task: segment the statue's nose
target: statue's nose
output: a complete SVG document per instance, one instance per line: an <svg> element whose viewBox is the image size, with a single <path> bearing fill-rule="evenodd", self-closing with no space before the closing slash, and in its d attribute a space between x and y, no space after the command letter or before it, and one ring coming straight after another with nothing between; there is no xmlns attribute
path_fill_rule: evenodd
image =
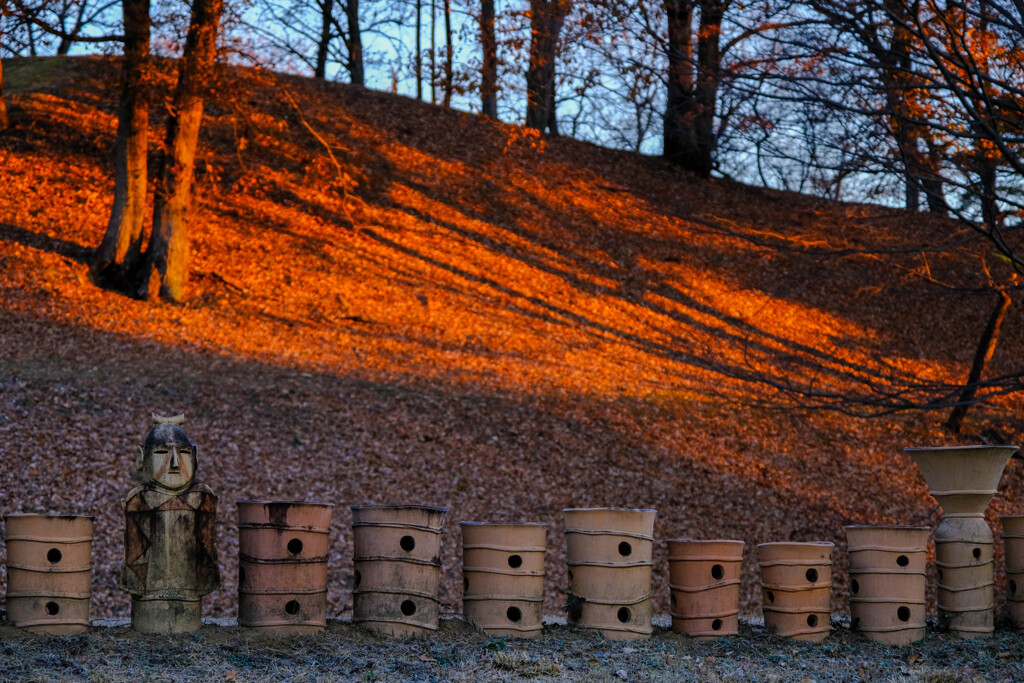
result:
<svg viewBox="0 0 1024 683"><path fill-rule="evenodd" d="M172 472L180 469L180 461L178 449L175 447L171 447L171 460L169 468Z"/></svg>

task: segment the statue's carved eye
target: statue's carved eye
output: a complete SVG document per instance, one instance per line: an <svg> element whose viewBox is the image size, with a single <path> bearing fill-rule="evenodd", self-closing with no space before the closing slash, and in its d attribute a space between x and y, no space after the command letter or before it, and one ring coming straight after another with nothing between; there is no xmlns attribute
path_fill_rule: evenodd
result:
<svg viewBox="0 0 1024 683"><path fill-rule="evenodd" d="M161 456L169 454L169 450L160 448L161 449L154 449L153 452L154 455L159 455Z"/></svg>

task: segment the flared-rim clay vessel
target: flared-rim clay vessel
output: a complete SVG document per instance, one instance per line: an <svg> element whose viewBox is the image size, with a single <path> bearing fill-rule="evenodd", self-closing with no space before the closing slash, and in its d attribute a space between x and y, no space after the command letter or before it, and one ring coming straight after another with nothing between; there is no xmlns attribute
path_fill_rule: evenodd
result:
<svg viewBox="0 0 1024 683"><path fill-rule="evenodd" d="M569 584L567 606L569 623L598 630L609 640L628 640L649 637L652 632L651 577L653 561L653 535L656 510L650 509L599 508L572 508L563 510L565 517Z"/></svg>
<svg viewBox="0 0 1024 683"><path fill-rule="evenodd" d="M669 571L672 630L699 639L715 638L738 633L738 620L742 559L745 542L738 540L710 540L672 539L667 542L669 553Z"/></svg>
<svg viewBox="0 0 1024 683"><path fill-rule="evenodd" d="M1018 447L1005 445L968 446L908 448L904 451L912 458L926 480L932 495L942 507L943 517L935 531L936 562L938 570L938 607L940 624L962 639L989 636L994 630L993 591L993 533L984 517L985 510L996 490L1006 464Z"/></svg>
<svg viewBox="0 0 1024 683"><path fill-rule="evenodd" d="M503 523L462 521L460 525L463 544L463 612L466 619L491 635L532 638L541 636L545 555L548 524L544 523Z"/></svg>
<svg viewBox="0 0 1024 683"><path fill-rule="evenodd" d="M282 636L311 633L322 630L326 625L328 554L329 531L333 504L302 501L279 501L237 500L239 536L238 622L240 626Z"/></svg>
<svg viewBox="0 0 1024 683"><path fill-rule="evenodd" d="M421 505L367 505L351 507L353 518L354 563L353 620L382 635L395 636L424 635L437 630L439 617L440 545L447 508Z"/></svg>
<svg viewBox="0 0 1024 683"><path fill-rule="evenodd" d="M12 513L4 516L7 553L6 565L8 582L6 597L7 619L14 626L34 633L54 635L70 635L87 631L90 624L91 576L91 550L95 517L87 515L71 515Z"/></svg>
<svg viewBox="0 0 1024 683"><path fill-rule="evenodd" d="M835 544L828 542L771 542L757 545L757 556L760 569L765 625L778 635L795 639L815 642L823 640L829 635L831 620L831 554Z"/></svg>
<svg viewBox="0 0 1024 683"><path fill-rule="evenodd" d="M853 628L872 640L889 645L906 645L925 637L927 544L931 529L927 527L854 525L846 527L849 560L851 617Z"/></svg>
<svg viewBox="0 0 1024 683"><path fill-rule="evenodd" d="M1004 549L1005 583L1005 591L1008 612L1013 626L1016 630L1024 630L1024 515L1008 515L999 517L1002 533Z"/></svg>

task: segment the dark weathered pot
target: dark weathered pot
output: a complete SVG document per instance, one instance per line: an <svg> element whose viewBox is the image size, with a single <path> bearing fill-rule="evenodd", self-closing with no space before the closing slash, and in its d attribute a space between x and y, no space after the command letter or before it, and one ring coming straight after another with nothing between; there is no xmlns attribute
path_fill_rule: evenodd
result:
<svg viewBox="0 0 1024 683"><path fill-rule="evenodd" d="M329 531L333 504L292 501L238 501L239 531L239 592L238 621L240 626L280 635L288 635L317 632L326 626L327 571Z"/></svg>
<svg viewBox="0 0 1024 683"><path fill-rule="evenodd" d="M439 617L440 547L443 524L447 509L417 505L352 506L354 543L355 587L353 592L354 620L379 633L391 636L423 635L437 630Z"/></svg>

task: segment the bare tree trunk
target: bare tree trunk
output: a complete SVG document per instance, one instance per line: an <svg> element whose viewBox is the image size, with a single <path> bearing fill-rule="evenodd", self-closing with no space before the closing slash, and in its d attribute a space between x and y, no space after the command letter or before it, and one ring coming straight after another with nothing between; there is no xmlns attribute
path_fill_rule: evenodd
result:
<svg viewBox="0 0 1024 683"><path fill-rule="evenodd" d="M443 107L450 108L454 85L453 52L453 39L451 15L451 0L444 0L443 6L444 16L445 38L445 44L444 91Z"/></svg>
<svg viewBox="0 0 1024 683"><path fill-rule="evenodd" d="M94 279L125 288L142 257L143 228L146 208L148 151L148 106L149 102L148 59L150 44L150 0L123 0L124 49L115 151L115 182L113 206L103 240L93 255L90 266Z"/></svg>
<svg viewBox="0 0 1024 683"><path fill-rule="evenodd" d="M550 111L554 101L555 73L555 63L558 37L571 4L568 0L531 0L531 40L529 65L526 77L527 91L526 127L542 131L547 128L551 118Z"/></svg>
<svg viewBox="0 0 1024 683"><path fill-rule="evenodd" d="M694 115L694 146L691 165L687 168L704 177L710 176L716 142L714 123L717 105L717 95L721 80L721 50L720 45L721 25L729 0L703 0L700 4L700 24L697 41L698 53L698 69L693 101L696 108Z"/></svg>
<svg viewBox="0 0 1024 683"><path fill-rule="evenodd" d="M667 48L668 68L666 108L663 123L663 157L674 163L683 165L694 146L693 98L694 94L695 70L692 49L694 0L664 0L667 24Z"/></svg>
<svg viewBox="0 0 1024 683"><path fill-rule="evenodd" d="M494 0L481 0L481 42L483 50L483 55L481 71L481 103L483 115L497 120L497 43L495 33L495 13Z"/></svg>
<svg viewBox="0 0 1024 683"><path fill-rule="evenodd" d="M422 21L421 17L422 11L422 0L416 0L415 39L415 58L414 65L416 81L416 99L422 101L423 97L422 88Z"/></svg>
<svg viewBox="0 0 1024 683"><path fill-rule="evenodd" d="M349 58L349 64L350 80L353 85L364 86L365 82L362 39L359 21L359 0L348 0L346 4L346 13L348 26L347 47Z"/></svg>
<svg viewBox="0 0 1024 683"><path fill-rule="evenodd" d="M554 136L560 136L558 125L555 88L554 85L551 89L551 96L548 108L548 116L547 125L549 133Z"/></svg>
<svg viewBox="0 0 1024 683"><path fill-rule="evenodd" d="M437 73L436 68L436 0L431 0L430 7L430 81L431 104L436 104L436 77Z"/></svg>
<svg viewBox="0 0 1024 683"><path fill-rule="evenodd" d="M954 433L959 433L965 416L977 392L978 384L988 363L994 354L997 344L1001 326L1011 302L1009 294L1003 290L999 290L999 300L992 312L980 339L968 378L958 398L957 403L945 424L948 429Z"/></svg>
<svg viewBox="0 0 1024 683"><path fill-rule="evenodd" d="M326 65L329 52L330 42L332 38L331 29L333 22L334 0L322 0L318 3L321 10L321 29L319 39L317 45L317 49L314 72L314 77L323 81L326 76Z"/></svg>
<svg viewBox="0 0 1024 683"><path fill-rule="evenodd" d="M5 130L9 125L9 121L3 89L3 70L2 59L0 59L0 131ZM6 3L2 0L0 0L0 17L2 17L6 8ZM2 24L0 24L0 44L2 44Z"/></svg>
<svg viewBox="0 0 1024 683"><path fill-rule="evenodd" d="M166 151L161 167L156 190L152 233L137 293L152 300L158 296L178 303L184 299L188 278L189 242L187 218L190 204L195 155L203 110L205 92L211 83L216 54L216 40L223 4L222 0L194 0L190 24L171 113L167 126Z"/></svg>

